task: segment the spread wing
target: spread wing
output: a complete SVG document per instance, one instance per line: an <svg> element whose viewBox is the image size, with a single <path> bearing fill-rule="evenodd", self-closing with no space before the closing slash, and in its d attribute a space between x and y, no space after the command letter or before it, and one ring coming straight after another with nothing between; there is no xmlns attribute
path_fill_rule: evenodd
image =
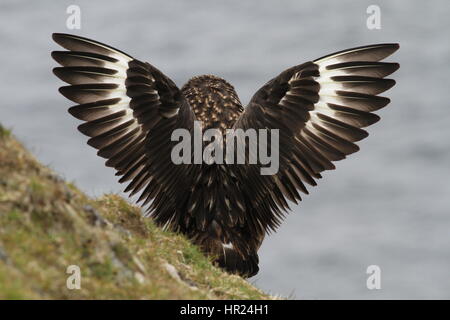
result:
<svg viewBox="0 0 450 320"><path fill-rule="evenodd" d="M172 199L189 185L192 178L192 167L188 165L174 165L170 158L172 147L170 136L175 128L182 128L191 130L195 119L195 115L177 87L171 80L150 64L142 62L118 50L101 43L78 36L65 34L53 34L53 40L67 50L52 52L52 57L63 67L58 67L53 70L56 76L71 85L61 87L60 92L67 98L78 104L70 108L69 112L75 117L85 122L77 128L84 134L90 137L88 144L97 149L99 156L107 159L106 165L116 169L121 182L129 182L125 192L131 191L131 195L142 191L139 201L145 200L144 204L153 199L155 200L149 208L149 213L154 212L159 223L165 224L174 216L175 204Z"/></svg>
<svg viewBox="0 0 450 320"><path fill-rule="evenodd" d="M384 78L400 68L397 63L379 62L400 48L397 44L377 44L345 50L290 68L271 80L258 90L235 125L235 129L279 129L279 172L271 176L260 175L260 167L254 165L236 166L244 192L252 198L257 207L252 213L253 225L266 230L275 229L279 224L288 205L286 198L296 203L301 199L299 192L308 193L305 184L316 185L316 180L321 178L321 172L335 168L334 161L343 159L360 148L354 143L368 136L364 128L378 121L379 117L373 112L387 105L391 100L377 95L394 86L395 80Z"/></svg>

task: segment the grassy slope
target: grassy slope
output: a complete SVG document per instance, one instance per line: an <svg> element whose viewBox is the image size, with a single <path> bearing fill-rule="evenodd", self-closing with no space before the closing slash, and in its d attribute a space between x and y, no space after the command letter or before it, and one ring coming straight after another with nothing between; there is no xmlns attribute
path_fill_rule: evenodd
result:
<svg viewBox="0 0 450 320"><path fill-rule="evenodd" d="M211 265L210 261L182 236L163 231L155 226L150 219L142 219L140 209L133 206L117 195L106 195L99 199L89 198L72 184L65 182L49 169L38 162L7 130L0 126L0 299L7 299L186 299L266 299L271 298L239 277L226 274ZM81 290L69 290L66 286L67 277L66 268L70 265L78 265L81 270Z"/></svg>

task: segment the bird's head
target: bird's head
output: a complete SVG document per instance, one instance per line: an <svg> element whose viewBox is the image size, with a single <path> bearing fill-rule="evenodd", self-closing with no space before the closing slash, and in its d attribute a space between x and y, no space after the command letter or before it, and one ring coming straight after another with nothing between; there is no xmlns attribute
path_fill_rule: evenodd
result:
<svg viewBox="0 0 450 320"><path fill-rule="evenodd" d="M219 77L212 75L202 75L191 78L182 88L181 91L193 110L198 120L204 122L204 128L213 127L223 127L225 124L228 128L235 121L243 110L242 105L234 88L229 82Z"/></svg>

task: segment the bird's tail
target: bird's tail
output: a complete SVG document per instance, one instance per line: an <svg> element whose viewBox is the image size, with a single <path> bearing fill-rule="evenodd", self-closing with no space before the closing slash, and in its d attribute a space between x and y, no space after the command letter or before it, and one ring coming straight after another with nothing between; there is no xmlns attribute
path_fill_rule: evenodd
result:
<svg viewBox="0 0 450 320"><path fill-rule="evenodd" d="M244 256L239 253L236 249L227 247L223 248L223 252L215 261L221 268L225 269L228 273L238 274L245 278L251 277L257 274L259 270L258 264L259 260L258 256L256 252L252 252L251 254Z"/></svg>
<svg viewBox="0 0 450 320"><path fill-rule="evenodd" d="M241 239L235 238L227 243L214 237L203 238L199 244L205 254L214 257L214 263L226 271L233 274L237 274L245 278L253 276L257 274L259 270L258 264L259 260L257 252L257 248L249 247L247 243L243 243Z"/></svg>

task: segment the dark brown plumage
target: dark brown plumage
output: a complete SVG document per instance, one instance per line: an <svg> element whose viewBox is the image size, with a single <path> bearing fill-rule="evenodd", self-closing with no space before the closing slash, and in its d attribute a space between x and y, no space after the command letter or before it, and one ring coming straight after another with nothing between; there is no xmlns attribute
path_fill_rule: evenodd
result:
<svg viewBox="0 0 450 320"><path fill-rule="evenodd" d="M54 51L51 56L63 66L54 69L54 74L71 85L60 88L61 94L78 104L68 110L73 116L85 122L78 127L81 132L90 137L87 143L98 150L98 155L107 159L106 165L116 169L121 182L127 182L126 191L132 195L141 192L138 202L148 205L147 212L159 226L185 234L228 271L250 277L258 272L258 250L267 231L276 230L289 206L287 200L297 203L302 199L299 192L308 194L305 184L314 186L322 171L336 168L333 163L360 149L355 143L368 135L363 128L378 121L379 117L372 113L388 104L390 99L376 96L394 85L396 81L384 78L397 70L399 65L395 63L379 62L399 49L397 44L380 44L350 49L290 68L268 82L258 90L244 110L233 87L223 79L209 74L192 78L180 90L171 80L150 64L139 61L116 49L89 39L67 34L54 34L52 39L69 51ZM170 155L175 142L170 141L173 130L183 128L193 132L195 120L203 122L203 129L218 128L223 132L227 129L279 129L279 171L273 175L260 175L260 164L173 164Z"/></svg>

